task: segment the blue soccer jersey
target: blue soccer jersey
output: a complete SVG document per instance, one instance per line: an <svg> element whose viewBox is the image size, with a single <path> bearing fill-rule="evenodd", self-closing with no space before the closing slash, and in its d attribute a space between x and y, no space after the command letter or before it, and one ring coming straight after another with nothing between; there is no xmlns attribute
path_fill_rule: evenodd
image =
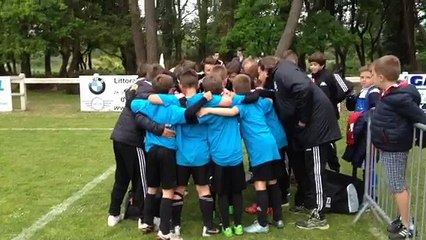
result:
<svg viewBox="0 0 426 240"><path fill-rule="evenodd" d="M237 117L225 117L214 115L207 115L199 119L199 123L208 123L207 131L208 135L208 140L210 147L210 152L212 159L217 165L222 166L235 166L243 162L243 156L241 136ZM212 100L206 104L206 107L214 107L219 105L222 100L221 96L214 95Z"/></svg>
<svg viewBox="0 0 426 240"><path fill-rule="evenodd" d="M270 129L266 123L265 114L260 104L258 103L243 105L239 105L235 106L239 109L241 132L250 160L251 166L255 167L261 164L271 161L276 160L281 158L278 149L277 144L272 134Z"/></svg>
<svg viewBox="0 0 426 240"><path fill-rule="evenodd" d="M284 129L278 118L271 101L267 99L261 98L258 102L265 114L266 120L266 122L271 131L272 135L273 135L279 149L283 148L287 146L288 146L288 142L286 134Z"/></svg>
<svg viewBox="0 0 426 240"><path fill-rule="evenodd" d="M159 124L168 124L172 125L172 129L175 130L174 124L182 124L186 123L185 114L185 108L177 107L179 106L169 104L165 105L156 105L152 104L147 100L140 99L132 100L131 106L131 110L135 113L141 113L145 115L155 122ZM145 148L147 152L155 145L164 147L175 150L177 149L176 138L166 138L161 136L157 136L149 131L146 134L145 144Z"/></svg>
<svg viewBox="0 0 426 240"><path fill-rule="evenodd" d="M184 124L182 125L176 125L176 134L177 150L176 154L177 164L181 166L185 166L194 167L202 166L206 164L210 161L210 154L207 133L207 124L196 124L192 125L188 124ZM176 105L180 103L174 95L170 95L160 94L160 97L164 105ZM187 99L187 106L191 107L203 98L203 94L197 94Z"/></svg>

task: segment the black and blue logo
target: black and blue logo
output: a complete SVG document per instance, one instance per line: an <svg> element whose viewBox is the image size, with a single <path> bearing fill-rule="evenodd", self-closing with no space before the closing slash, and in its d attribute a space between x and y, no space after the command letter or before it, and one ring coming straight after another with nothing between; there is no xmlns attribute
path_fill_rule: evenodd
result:
<svg viewBox="0 0 426 240"><path fill-rule="evenodd" d="M103 79L99 77L95 77L91 80L93 81L89 83L89 89L92 93L97 95L101 94L105 91L106 85Z"/></svg>

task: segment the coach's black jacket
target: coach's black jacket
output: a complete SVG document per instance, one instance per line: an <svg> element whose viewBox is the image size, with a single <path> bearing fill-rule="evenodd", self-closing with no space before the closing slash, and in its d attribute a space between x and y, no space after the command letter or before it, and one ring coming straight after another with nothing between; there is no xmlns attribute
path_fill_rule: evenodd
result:
<svg viewBox="0 0 426 240"><path fill-rule="evenodd" d="M337 106L338 102L336 98L337 89L336 82L334 75L325 69L323 69L312 75L312 77L315 83L325 94L331 102L336 115L339 120L340 117L339 112Z"/></svg>
<svg viewBox="0 0 426 240"><path fill-rule="evenodd" d="M292 139L292 147L296 150L304 150L311 147L335 141L341 138L341 135L336 116L330 101L327 97L307 76L305 72L289 61L284 61L280 63L272 74L276 90L276 101L278 114L282 123ZM300 121L306 124L306 127L301 128L296 125Z"/></svg>
<svg viewBox="0 0 426 240"><path fill-rule="evenodd" d="M113 130L111 137L112 140L123 143L133 146L143 148L144 144L145 130L152 132L157 135L161 135L164 129L164 126L155 123L145 116L141 114L134 115L127 105L122 111ZM131 102L132 98L142 98L146 99L153 91L151 83L145 80L140 80L136 82L138 86L137 92L126 92L126 105Z"/></svg>
<svg viewBox="0 0 426 240"><path fill-rule="evenodd" d="M371 127L371 135L373 144L379 149L390 152L402 152L407 151L412 147L413 139L413 123L421 123L426 124L426 115L419 107L421 98L419 93L415 87L405 82L391 87L383 94L381 99L376 104L376 109L372 112Z"/></svg>

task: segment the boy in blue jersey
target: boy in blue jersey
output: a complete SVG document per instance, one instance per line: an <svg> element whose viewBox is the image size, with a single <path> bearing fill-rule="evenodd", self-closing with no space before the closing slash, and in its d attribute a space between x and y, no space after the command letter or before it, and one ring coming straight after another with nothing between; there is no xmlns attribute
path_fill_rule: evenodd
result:
<svg viewBox="0 0 426 240"><path fill-rule="evenodd" d="M267 210L270 197L273 210L273 223L278 227L283 227L282 221L281 192L276 180L281 175L283 170L278 160L280 156L276 142L272 134L270 129L266 123L264 105L258 103L243 105L237 105L231 109L207 108L200 110L200 117L209 114L216 114L224 116L235 116L239 114L240 120L241 131L248 153L253 171L254 179L254 184L257 196L257 203L260 209L258 213L258 220L250 226L245 228L244 231L250 233L265 233L269 231L267 219ZM235 92L241 95L251 93L251 82L248 76L241 74L235 77L233 84ZM233 140L238 142L238 139Z"/></svg>
<svg viewBox="0 0 426 240"><path fill-rule="evenodd" d="M238 119L235 117L225 117L213 115L209 115L198 119L199 123L207 123L208 142L210 146L210 152L213 163L213 172L214 185L219 201L219 210L221 217L224 236L230 237L233 235L243 235L243 228L241 224L242 216L242 190L246 188L243 160L243 154L241 138L241 134L238 125ZM221 99L220 95L223 91L222 80L217 75L208 75L203 82L204 90L211 91L214 95L212 101L209 102L207 106L217 106ZM229 212L229 196L232 195L234 210L234 227L230 227Z"/></svg>
<svg viewBox="0 0 426 240"><path fill-rule="evenodd" d="M207 131L207 124L201 124L193 125L185 124L176 126L176 130L177 134L176 138L177 146L176 158L177 162L177 187L174 194L172 227L177 235L180 233L181 219L181 215L183 204L183 196L187 186L189 178L192 175L199 198L199 202L203 220L203 227L202 236L206 237L219 233L219 230L213 226L213 216L214 202L209 188L210 166L210 158ZM150 96L149 101L154 104L175 105L184 105L190 107L202 99L203 94L197 94L198 81L198 77L196 72L192 70L185 70L179 76L179 82L180 88L185 96L186 102L179 102L178 98L174 95L156 94ZM230 106L232 102L231 98L223 99L216 106Z"/></svg>
<svg viewBox="0 0 426 240"><path fill-rule="evenodd" d="M162 191L162 198L160 208L160 229L157 235L159 239L181 239L177 235L170 233L170 222L172 218L172 208L174 193L174 189L176 186L176 139L160 137L150 133L146 136L147 166L147 175L148 193L145 200L143 232L149 232L153 231L153 207L156 194L161 183ZM201 106L211 99L211 93L205 93L199 101L191 107L187 109L179 107L175 105L166 105L162 106L150 104L147 100L138 99L133 101L131 105L132 111L136 113L143 113L154 121L160 124L172 124L170 125L189 123L195 123L196 119L195 114ZM153 86L155 92L167 94L174 85L172 77L161 74L154 79Z"/></svg>
<svg viewBox="0 0 426 240"><path fill-rule="evenodd" d="M174 218L172 222L175 233L180 232L180 217L182 209L183 201L182 195L184 194L189 178L192 175L199 197L204 226L202 236L208 236L218 233L217 229L213 227L212 219L214 203L208 184L211 170L210 157L209 151L209 146L207 134L208 129L206 124L201 124L197 125L179 125L176 127L177 137L177 172L178 186L175 191L175 196L173 206L174 213ZM193 106L202 96L202 94L196 94L198 82L196 71L188 70L181 73L179 77L180 87L186 98L186 102L187 106ZM170 104L179 105L177 97L172 95L154 94L149 97L150 102L156 104ZM213 102L208 106L221 107L231 106L233 100L229 97L214 96L216 101ZM237 103L249 103L258 100L258 94L251 94L250 96L233 99Z"/></svg>

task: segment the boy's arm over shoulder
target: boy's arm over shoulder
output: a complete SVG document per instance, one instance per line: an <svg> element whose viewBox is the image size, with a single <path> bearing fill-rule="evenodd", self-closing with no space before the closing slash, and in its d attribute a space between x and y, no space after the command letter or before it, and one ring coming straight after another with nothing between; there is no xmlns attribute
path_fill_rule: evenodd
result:
<svg viewBox="0 0 426 240"><path fill-rule="evenodd" d="M408 119L414 123L419 123L426 124L426 114L418 105L413 99L412 97L407 94L405 94L398 100L400 101L395 101L395 111L399 114Z"/></svg>
<svg viewBox="0 0 426 240"><path fill-rule="evenodd" d="M261 108L265 114L271 112L269 111L273 110L273 103L272 99L268 98L260 98L258 102L261 107Z"/></svg>
<svg viewBox="0 0 426 240"><path fill-rule="evenodd" d="M152 94L148 97L148 101L153 104L158 105L174 105L179 106L180 104L178 97L174 95L170 94Z"/></svg>
<svg viewBox="0 0 426 240"><path fill-rule="evenodd" d="M149 103L147 100L141 99L136 99L132 101L130 105L130 108L134 114L135 113L139 112L143 113L145 108L146 108Z"/></svg>

